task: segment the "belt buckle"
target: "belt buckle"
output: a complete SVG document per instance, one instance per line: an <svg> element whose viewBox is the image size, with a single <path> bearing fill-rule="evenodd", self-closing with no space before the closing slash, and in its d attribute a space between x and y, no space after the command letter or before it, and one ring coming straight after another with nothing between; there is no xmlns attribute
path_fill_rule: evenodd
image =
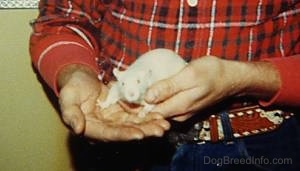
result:
<svg viewBox="0 0 300 171"><path fill-rule="evenodd" d="M203 128L203 121L202 121L194 124L192 128L187 132L186 133L174 132L170 132L168 135L169 142L176 145L177 147L184 144L192 143L196 143L200 144L204 142L204 141L199 138L199 133Z"/></svg>

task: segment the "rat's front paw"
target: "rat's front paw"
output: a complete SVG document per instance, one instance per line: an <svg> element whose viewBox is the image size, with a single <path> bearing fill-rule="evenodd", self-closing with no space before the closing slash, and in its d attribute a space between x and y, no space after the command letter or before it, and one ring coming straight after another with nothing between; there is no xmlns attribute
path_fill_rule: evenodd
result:
<svg viewBox="0 0 300 171"><path fill-rule="evenodd" d="M146 114L147 114L152 111L152 110L155 106L156 105L145 103L147 102L142 102L144 106L142 110L138 113L138 116L142 118L146 116Z"/></svg>
<svg viewBox="0 0 300 171"><path fill-rule="evenodd" d="M96 105L100 107L102 109L108 108L111 104L107 101L102 101L99 99L98 98Z"/></svg>

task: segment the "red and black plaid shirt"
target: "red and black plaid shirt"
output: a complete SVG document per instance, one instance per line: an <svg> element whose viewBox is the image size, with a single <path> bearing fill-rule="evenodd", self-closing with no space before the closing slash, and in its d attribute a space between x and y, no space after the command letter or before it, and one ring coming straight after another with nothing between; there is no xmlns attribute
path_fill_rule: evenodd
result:
<svg viewBox="0 0 300 171"><path fill-rule="evenodd" d="M60 45L66 45L60 51L68 49L67 42L73 42L72 46L80 45L91 52L87 53L99 64L101 69L105 71L109 65L107 61L118 67L125 67L146 51L157 48L166 48L171 49L178 53L187 61L206 55L213 55L225 59L246 61L259 60L263 58L284 57L300 54L300 0L294 0L199 0L195 7L190 6L187 0L69 0L41 0L40 5L40 14L34 25L34 32L31 38L31 52L34 63L49 81L48 75L56 75L50 71L58 69L58 63L51 67L47 58L59 61L57 57L53 57L53 46L58 50ZM74 56L82 52L75 51ZM84 59L75 59L75 63ZM89 66L92 62L86 62Z"/></svg>

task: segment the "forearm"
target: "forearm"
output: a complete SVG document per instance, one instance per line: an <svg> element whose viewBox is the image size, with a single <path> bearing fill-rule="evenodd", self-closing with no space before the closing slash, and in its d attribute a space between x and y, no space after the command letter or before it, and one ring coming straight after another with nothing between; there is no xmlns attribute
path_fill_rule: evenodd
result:
<svg viewBox="0 0 300 171"><path fill-rule="evenodd" d="M225 64L229 65L231 69L228 69L233 78L230 78L235 80L233 85L237 88L232 91L238 96L243 96L248 95L256 97L260 102L261 105L266 106L275 105L296 106L300 106L300 96L298 92L300 91L300 75L299 71L300 63L300 59L299 55L294 56L281 58L272 58L259 62L248 62L224 61Z"/></svg>
<svg viewBox="0 0 300 171"><path fill-rule="evenodd" d="M75 79L78 77L82 78L84 82L85 79L93 80L97 80L98 81L97 77L97 73L95 73L92 69L87 66L78 64L71 64L62 68L58 74L57 81L58 88L60 89L64 87L64 85L68 83L70 79Z"/></svg>
<svg viewBox="0 0 300 171"><path fill-rule="evenodd" d="M98 25L94 25L94 21L98 20L101 16L104 10L103 5L99 5L96 1L92 3L90 0L84 1L75 0L71 2L53 1L40 1L40 11L39 16L32 25L33 31L30 38L30 52L33 64L41 76L45 81L54 91L58 96L58 88L57 86L58 74L64 67L72 64L85 65L91 68L96 72L100 72L96 63L96 59L99 53L99 49L95 34L92 28L97 29ZM70 6L72 6L72 11L70 12L66 11ZM75 13L74 11L82 11L83 16L79 13ZM99 12L94 12L97 7Z"/></svg>
<svg viewBox="0 0 300 171"><path fill-rule="evenodd" d="M300 66L300 54L291 56L287 57L263 59L266 61L270 62L276 69L279 73L279 74L281 81L281 86L277 93L275 94L273 98L268 101L260 101L260 104L264 106L269 106L273 104L276 104L289 106L300 107L300 74L299 70Z"/></svg>
<svg viewBox="0 0 300 171"><path fill-rule="evenodd" d="M232 70L231 71L234 76L235 74L237 91L237 96L253 96L260 100L268 100L272 98L280 88L281 84L281 82L279 74L275 67L270 63L268 62L232 62L232 68L237 68Z"/></svg>

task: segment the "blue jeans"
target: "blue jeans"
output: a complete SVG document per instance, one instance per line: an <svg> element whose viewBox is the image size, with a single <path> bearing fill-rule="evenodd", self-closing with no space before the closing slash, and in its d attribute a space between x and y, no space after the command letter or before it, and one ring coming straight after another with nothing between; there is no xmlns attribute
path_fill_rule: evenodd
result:
<svg viewBox="0 0 300 171"><path fill-rule="evenodd" d="M296 119L294 117L285 121L278 130L272 132L259 135L251 136L238 139L230 137L232 139L216 143L192 144L185 144L180 146L173 157L170 168L169 170L176 171L217 171L221 170L240 171L256 171L261 170L296 171L300 170L300 129Z"/></svg>

